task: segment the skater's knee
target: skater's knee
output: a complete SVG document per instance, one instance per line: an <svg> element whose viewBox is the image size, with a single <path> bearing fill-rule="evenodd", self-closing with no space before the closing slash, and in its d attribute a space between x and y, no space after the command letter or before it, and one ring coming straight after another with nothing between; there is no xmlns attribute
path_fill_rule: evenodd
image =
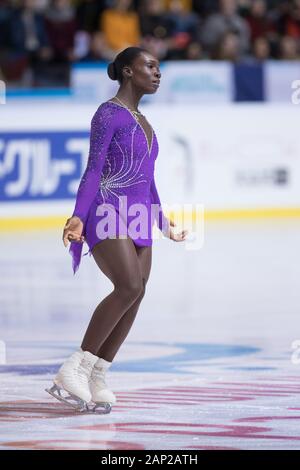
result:
<svg viewBox="0 0 300 470"><path fill-rule="evenodd" d="M142 278L142 289L140 295L141 298L143 298L145 294L146 288L146 284L147 280L146 282L145 278Z"/></svg>
<svg viewBox="0 0 300 470"><path fill-rule="evenodd" d="M127 279L123 282L116 285L115 284L115 289L118 293L118 295L122 297L125 303L126 302L132 303L133 302L142 295L144 290L144 286L142 278L136 277L135 278Z"/></svg>

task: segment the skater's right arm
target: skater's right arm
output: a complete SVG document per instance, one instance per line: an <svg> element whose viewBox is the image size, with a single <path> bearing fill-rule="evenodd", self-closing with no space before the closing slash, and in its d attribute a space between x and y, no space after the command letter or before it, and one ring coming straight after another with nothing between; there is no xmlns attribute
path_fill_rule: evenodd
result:
<svg viewBox="0 0 300 470"><path fill-rule="evenodd" d="M64 230L63 240L66 247L69 241L74 241L83 242L82 232L85 221L86 222L90 206L96 195L99 188L101 173L105 160L106 154L115 130L116 125L115 114L115 107L112 108L105 103L102 103L97 110L93 117L91 122L90 141L89 153L87 165L79 185L77 193L75 207L71 218L67 220Z"/></svg>

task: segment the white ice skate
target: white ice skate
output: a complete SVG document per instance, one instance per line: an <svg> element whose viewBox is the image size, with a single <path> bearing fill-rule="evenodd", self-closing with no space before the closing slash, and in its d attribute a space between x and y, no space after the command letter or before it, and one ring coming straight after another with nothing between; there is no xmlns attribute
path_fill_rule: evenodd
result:
<svg viewBox="0 0 300 470"><path fill-rule="evenodd" d="M54 385L50 388L45 390L55 398L73 407L78 411L90 411L88 404L91 400L91 393L89 387L89 379L94 365L98 358L98 357L87 351L83 351L81 348L74 353L63 363L53 381ZM65 396L64 392L69 394Z"/></svg>
<svg viewBox="0 0 300 470"><path fill-rule="evenodd" d="M90 378L89 383L91 394L91 398L95 405L93 409L95 412L102 408L103 408L105 413L109 413L111 410L111 406L116 403L116 397L114 393L108 388L105 382L105 374L112 363L102 358L98 358L98 361L94 365Z"/></svg>

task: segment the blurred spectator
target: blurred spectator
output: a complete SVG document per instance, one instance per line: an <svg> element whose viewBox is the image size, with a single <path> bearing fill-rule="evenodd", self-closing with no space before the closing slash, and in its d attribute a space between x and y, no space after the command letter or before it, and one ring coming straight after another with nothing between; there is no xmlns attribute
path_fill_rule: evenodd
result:
<svg viewBox="0 0 300 470"><path fill-rule="evenodd" d="M145 37L151 36L158 39L164 39L171 36L172 31L173 23L166 13L164 5L164 0L144 0L141 7L140 16L140 22L141 32L144 38Z"/></svg>
<svg viewBox="0 0 300 470"><path fill-rule="evenodd" d="M270 13L272 17L275 24L276 30L279 36L283 36L285 35L286 27L286 23L290 15L291 4L292 0L284 0L280 2L279 1L277 7L273 9L272 9Z"/></svg>
<svg viewBox="0 0 300 470"><path fill-rule="evenodd" d="M77 21L78 29L82 31L86 31L92 33L98 30L99 19L103 11L105 10L107 2L106 0L81 0L78 4L76 10L76 17Z"/></svg>
<svg viewBox="0 0 300 470"><path fill-rule="evenodd" d="M218 12L219 0L192 0L192 7L193 11L199 14L202 18L207 16L210 14Z"/></svg>
<svg viewBox="0 0 300 470"><path fill-rule="evenodd" d="M86 56L87 55L90 48L92 37L92 35L86 31L82 30L80 30L76 32L74 39L74 46L73 51L74 61L80 60Z"/></svg>
<svg viewBox="0 0 300 470"><path fill-rule="evenodd" d="M36 11L37 0L22 0L21 7L16 9L13 14L10 23L10 32L9 36L11 47L11 53L8 58L8 61L4 64L5 73L9 75L12 80L22 80L25 85L31 85L38 84L40 78L45 71L48 62L51 56L52 52L49 46L48 38L45 27L45 22L42 14Z"/></svg>
<svg viewBox="0 0 300 470"><path fill-rule="evenodd" d="M166 13L164 4L164 0L145 0L141 3L139 11L141 32L142 36L142 47L146 48L151 53L160 59L165 59L169 45L169 40L171 36L173 24L171 20Z"/></svg>
<svg viewBox="0 0 300 470"><path fill-rule="evenodd" d="M74 37L75 39L76 26L75 11L69 0L51 0L51 4L45 13L46 27L50 43L54 53L53 58L53 62L67 62L73 60Z"/></svg>
<svg viewBox="0 0 300 470"><path fill-rule="evenodd" d="M0 80L6 80L10 79L10 76L8 68L9 64L9 48L10 44L9 40L10 30L10 24L12 13L12 8L11 8L8 0L0 0Z"/></svg>
<svg viewBox="0 0 300 470"><path fill-rule="evenodd" d="M203 50L201 44L198 42L190 42L187 47L185 51L185 54L184 59L187 60L200 60L204 58L203 55Z"/></svg>
<svg viewBox="0 0 300 470"><path fill-rule="evenodd" d="M167 16L171 20L172 26L172 35L174 36L178 35L182 33L186 33L188 37L187 45L192 39L194 41L199 39L200 19L195 13L191 12L187 12L184 8L183 0L169 0L169 12Z"/></svg>
<svg viewBox="0 0 300 470"><path fill-rule="evenodd" d="M235 33L229 31L224 33L221 37L212 54L212 58L218 60L225 60L233 62L238 62L240 58L240 41L239 36Z"/></svg>
<svg viewBox="0 0 300 470"><path fill-rule="evenodd" d="M192 0L181 0L181 6L183 11L187 12L191 12L192 8ZM172 0L164 0L164 5L166 9L167 10L169 10L173 7L171 6Z"/></svg>
<svg viewBox="0 0 300 470"><path fill-rule="evenodd" d="M99 31L96 32L92 34L88 53L83 57L82 56L81 61L101 61L106 60L106 61L111 59L111 52L107 47L105 39L103 33Z"/></svg>
<svg viewBox="0 0 300 470"><path fill-rule="evenodd" d="M265 37L256 37L256 39L254 40L252 52L253 58L257 60L258 61L263 61L269 59L271 50L270 49L270 45L268 41Z"/></svg>
<svg viewBox="0 0 300 470"><path fill-rule="evenodd" d="M265 36L266 37L271 33L272 35L275 31L275 27L273 23L269 17L267 13L266 6L266 0L254 0L251 4L250 11L246 18L250 28L251 40L255 41L256 38Z"/></svg>
<svg viewBox="0 0 300 470"><path fill-rule="evenodd" d="M52 80L55 82L60 83L64 86L68 86L70 81L70 64L76 57L74 52L76 25L75 11L69 0L51 0L49 7L45 13L45 22L50 44L53 51L51 62L51 70Z"/></svg>
<svg viewBox="0 0 300 470"><path fill-rule="evenodd" d="M12 11L8 0L0 0L0 51L5 48L9 46L9 24L11 19Z"/></svg>
<svg viewBox="0 0 300 470"><path fill-rule="evenodd" d="M295 38L287 36L284 36L280 41L280 53L279 58L282 60L288 60L292 61L300 59L299 54L299 49L297 40Z"/></svg>
<svg viewBox="0 0 300 470"><path fill-rule="evenodd" d="M169 9L167 17L168 17L171 23L171 37L169 43L169 50L166 59L173 59L177 60L184 59L186 48L190 42L194 41L195 42L199 41L200 21L195 13L186 11L182 0L169 0Z"/></svg>
<svg viewBox="0 0 300 470"><path fill-rule="evenodd" d="M130 46L138 46L141 41L141 34L138 14L134 11L132 0L115 0L113 3L113 8L109 8L104 11L100 19L100 29L103 31L104 37L108 47L112 49L113 55L123 49Z"/></svg>
<svg viewBox="0 0 300 470"><path fill-rule="evenodd" d="M129 46L136 45L143 47L161 60L201 60L206 59L255 62L262 62L271 58L279 60L299 60L300 34L300 0L39 0L0 0L0 73L8 83L26 86L69 86L70 65L75 61L111 61L119 51Z"/></svg>
<svg viewBox="0 0 300 470"><path fill-rule="evenodd" d="M219 7L219 0L194 0L192 1L193 11L194 11L198 13L203 19L207 16L217 12Z"/></svg>
<svg viewBox="0 0 300 470"><path fill-rule="evenodd" d="M284 19L283 33L291 37L298 39L300 38L300 0L294 0L290 5L288 13Z"/></svg>
<svg viewBox="0 0 300 470"><path fill-rule="evenodd" d="M23 0L21 3L21 7L15 11L12 17L10 25L10 37L11 43L15 51L33 53L35 53L42 56L44 47L48 47L49 43L45 27L44 17L36 11L36 6L37 0Z"/></svg>
<svg viewBox="0 0 300 470"><path fill-rule="evenodd" d="M203 26L202 39L205 47L207 47L209 51L219 46L221 38L227 33L233 33L239 37L239 47L242 53L246 53L249 49L250 43L250 34L249 27L245 20L237 13L237 0L219 0L220 12L213 14L207 18Z"/></svg>

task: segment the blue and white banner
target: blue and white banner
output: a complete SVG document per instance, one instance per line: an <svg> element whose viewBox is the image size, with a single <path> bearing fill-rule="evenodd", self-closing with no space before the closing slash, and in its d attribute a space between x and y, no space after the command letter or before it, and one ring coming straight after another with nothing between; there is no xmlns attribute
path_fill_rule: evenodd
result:
<svg viewBox="0 0 300 470"><path fill-rule="evenodd" d="M74 198L78 187L79 179L86 165L89 142L88 132L58 132L47 132L5 132L0 134L0 201L30 201Z"/></svg>
<svg viewBox="0 0 300 470"><path fill-rule="evenodd" d="M285 61L265 61L264 63L252 61L247 61L236 64L223 61L173 61L161 63L161 84L157 92L152 95L144 95L142 102L167 104L178 103L189 104L237 102L254 101L282 102L291 103L292 85L296 80L300 80L300 61L289 62ZM118 83L109 79L106 72L107 65L103 63L99 64L84 64L74 66L72 74L72 87L74 99L90 101L102 101L114 95L120 87Z"/></svg>
<svg viewBox="0 0 300 470"><path fill-rule="evenodd" d="M173 61L161 64L161 70L162 74L160 87L156 93L152 95L144 95L143 102L151 101L151 103L206 103L214 102L218 103L229 102L233 100L234 90L233 73L231 64L227 62L222 62L214 63L210 61L202 61L200 64L194 61ZM83 63L74 65L72 76L72 86L75 99L96 100L101 101L114 95L119 87L118 83L109 79L106 72L106 65L88 64Z"/></svg>
<svg viewBox="0 0 300 470"><path fill-rule="evenodd" d="M192 61L182 62L175 62L171 61L164 69L159 90L155 95L151 96L151 100L155 102L191 104L198 103L218 103L231 102L233 98L233 90L232 69L230 64L226 62L213 63L210 61L202 61L200 68L198 63Z"/></svg>

